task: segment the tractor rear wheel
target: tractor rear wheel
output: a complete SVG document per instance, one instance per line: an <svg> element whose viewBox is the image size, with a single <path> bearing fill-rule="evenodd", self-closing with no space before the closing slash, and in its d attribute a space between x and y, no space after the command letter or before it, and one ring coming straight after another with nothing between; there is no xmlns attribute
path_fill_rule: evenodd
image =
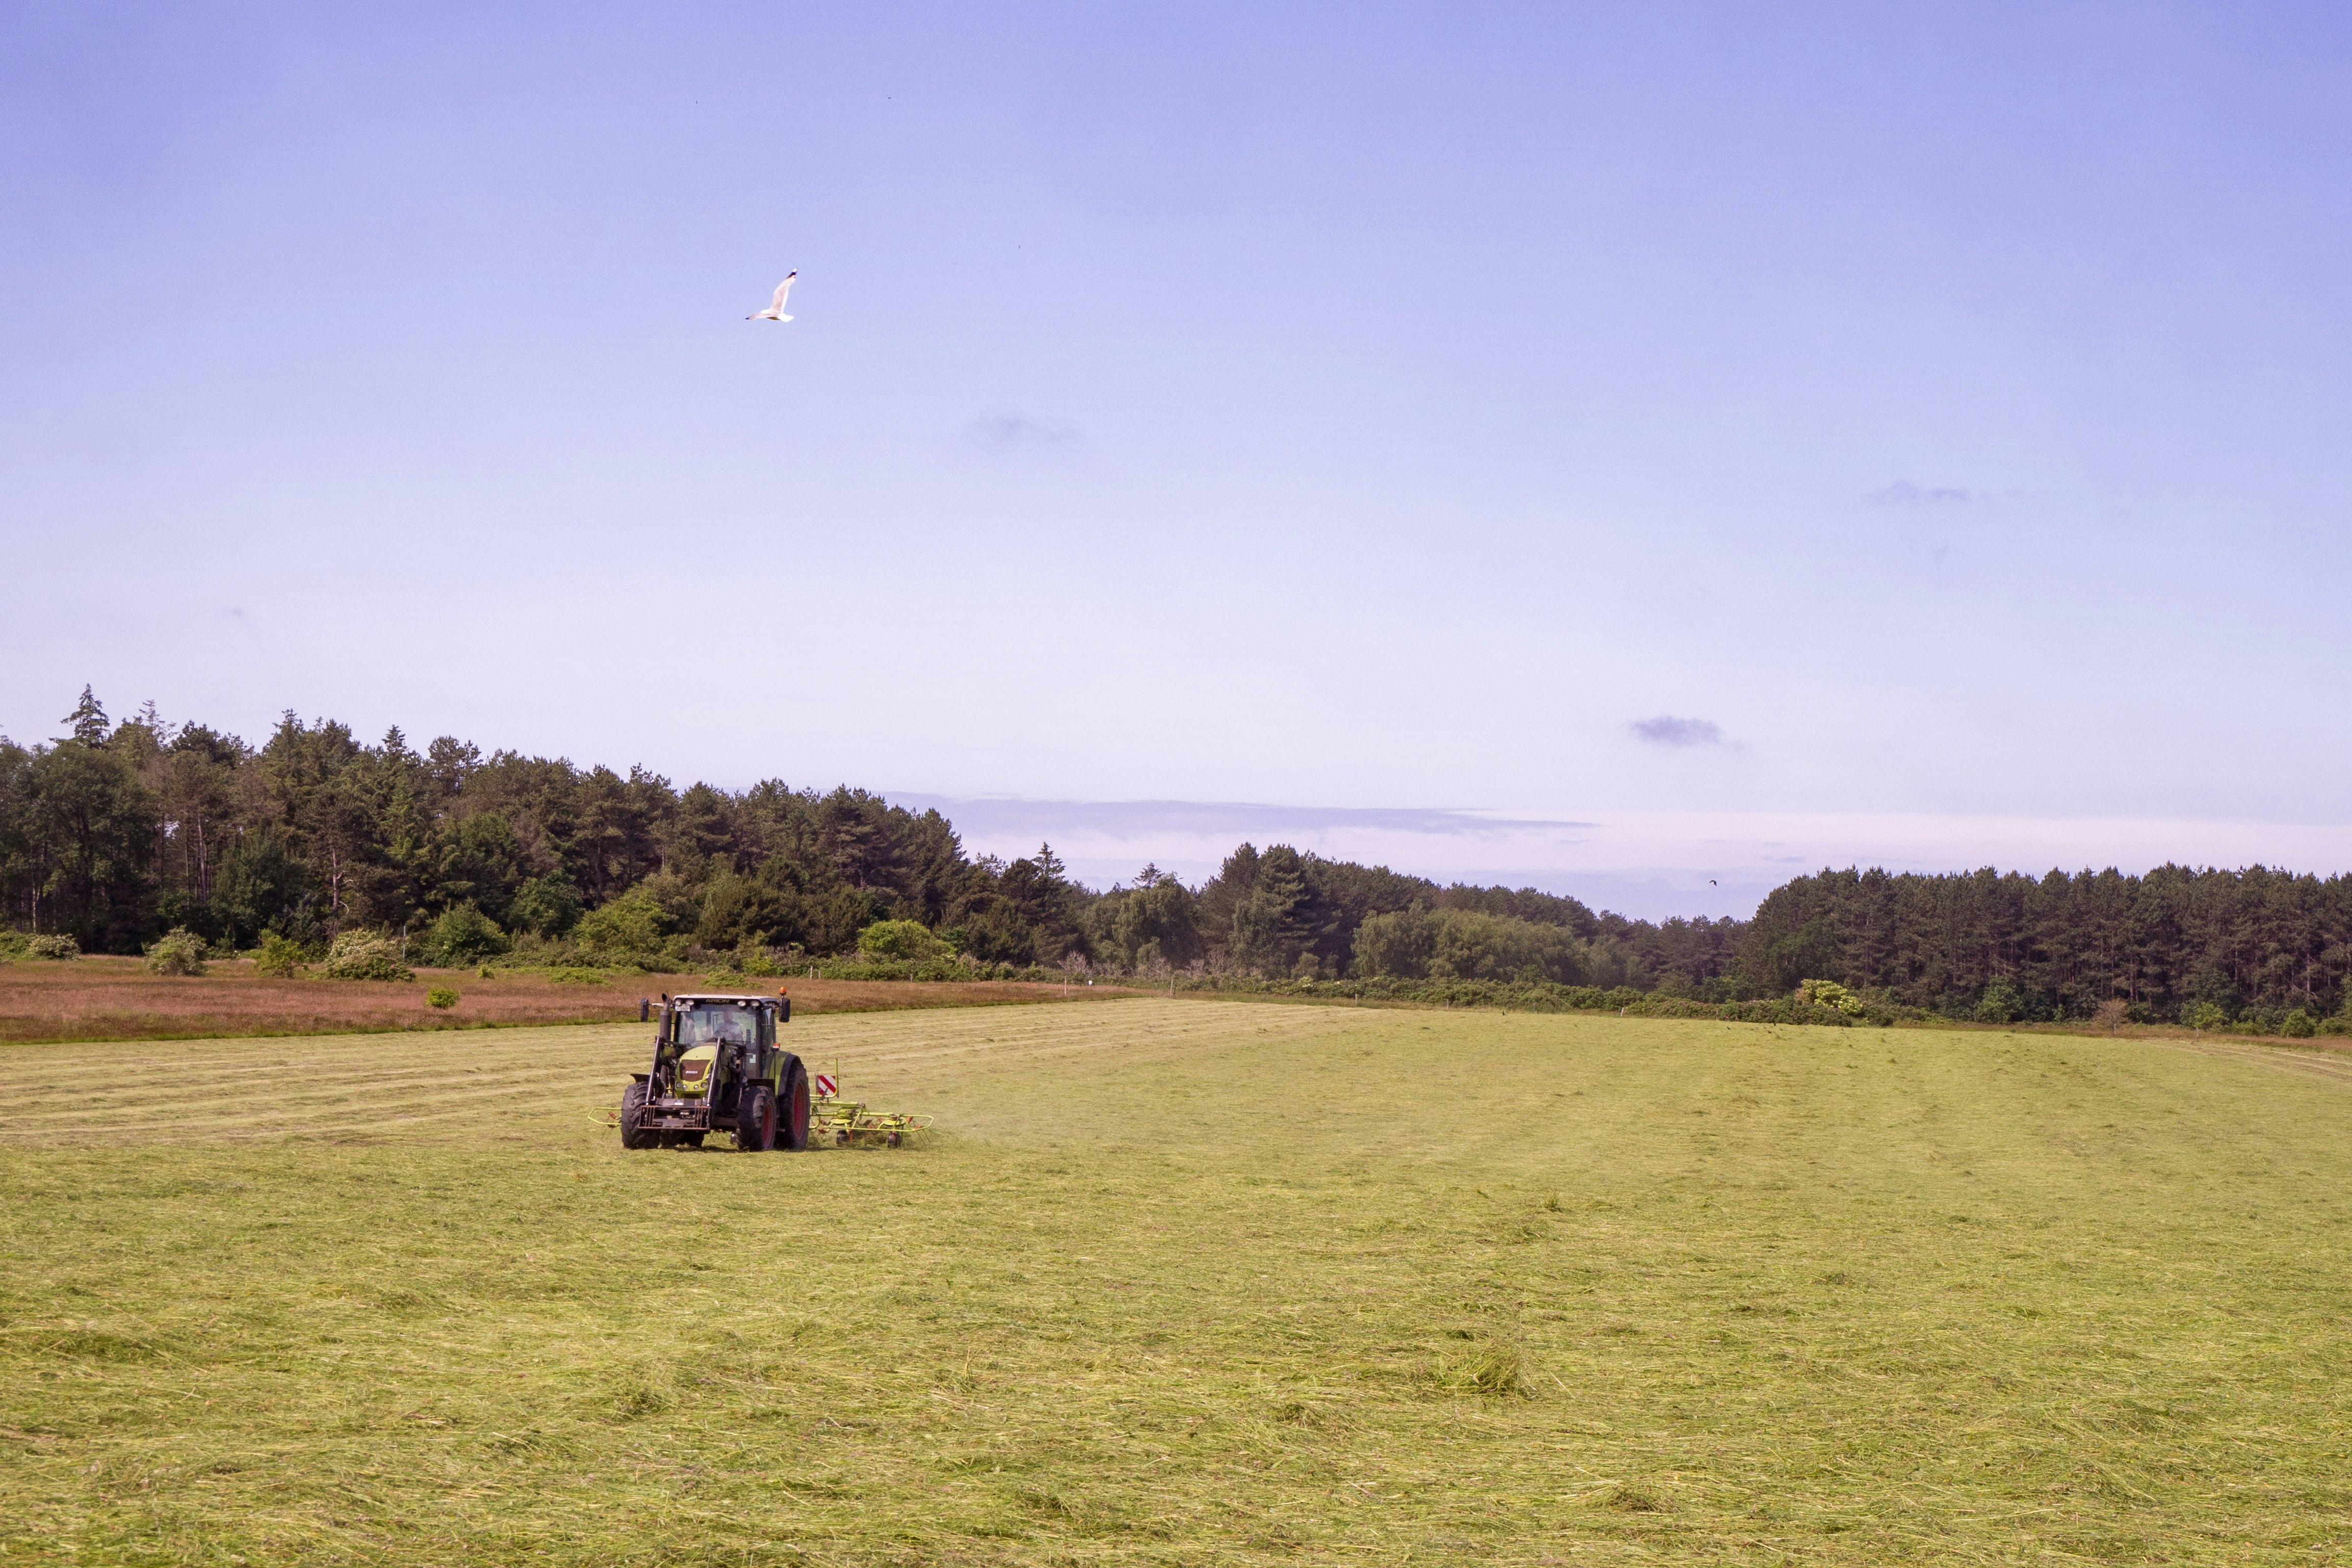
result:
<svg viewBox="0 0 2352 1568"><path fill-rule="evenodd" d="M806 1072L797 1058L787 1063L778 1140L782 1148L794 1152L805 1151L808 1145L810 1120L810 1088Z"/></svg>
<svg viewBox="0 0 2352 1568"><path fill-rule="evenodd" d="M777 1126L776 1106L773 1094L763 1083L746 1089L738 1111L735 1137L738 1150L748 1152L766 1152L774 1148Z"/></svg>
<svg viewBox="0 0 2352 1568"><path fill-rule="evenodd" d="M624 1148L633 1150L647 1148L654 1144L656 1135L645 1131L641 1125L647 1095L647 1086L640 1082L633 1082L625 1091L621 1106L619 1125Z"/></svg>

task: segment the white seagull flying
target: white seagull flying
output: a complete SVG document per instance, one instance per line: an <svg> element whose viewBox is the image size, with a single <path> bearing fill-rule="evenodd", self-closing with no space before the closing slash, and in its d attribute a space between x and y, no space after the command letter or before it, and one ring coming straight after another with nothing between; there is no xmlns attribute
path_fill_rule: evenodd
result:
<svg viewBox="0 0 2352 1568"><path fill-rule="evenodd" d="M750 320L768 320L786 323L794 318L785 313L784 308L788 292L797 276L796 268L777 286L770 308L745 319Z"/></svg>

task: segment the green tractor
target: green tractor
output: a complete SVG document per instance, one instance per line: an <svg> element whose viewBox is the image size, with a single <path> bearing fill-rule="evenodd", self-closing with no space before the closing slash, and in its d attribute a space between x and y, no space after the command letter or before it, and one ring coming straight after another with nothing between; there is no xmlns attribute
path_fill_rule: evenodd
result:
<svg viewBox="0 0 2352 1568"><path fill-rule="evenodd" d="M635 1075L623 1097L618 1124L625 1148L698 1147L712 1131L731 1131L738 1151L804 1150L809 1142L810 1102L809 1079L798 1056L777 1047L776 1029L790 1018L790 996L730 994L663 995L650 1069ZM651 1021L655 1010L649 1000L641 1004L641 1021Z"/></svg>

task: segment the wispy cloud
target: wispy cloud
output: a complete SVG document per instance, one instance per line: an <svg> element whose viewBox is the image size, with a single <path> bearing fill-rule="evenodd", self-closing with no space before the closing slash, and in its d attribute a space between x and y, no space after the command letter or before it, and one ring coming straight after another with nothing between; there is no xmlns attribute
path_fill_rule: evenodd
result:
<svg viewBox="0 0 2352 1568"><path fill-rule="evenodd" d="M1674 747L1723 746L1728 743L1720 725L1706 719L1663 716L1633 721L1630 726L1631 733L1646 743Z"/></svg>
<svg viewBox="0 0 2352 1568"><path fill-rule="evenodd" d="M1872 504L1884 507L1914 507L1970 504L1986 499L1981 492L1953 487L1921 487L1904 479L1872 492L1866 498Z"/></svg>
<svg viewBox="0 0 2352 1568"><path fill-rule="evenodd" d="M961 828L977 824L988 830L1055 833L1086 832L1107 835L1202 832L1255 838L1339 830L1472 837L1588 829L1592 824L1557 818L1528 818L1464 808L1324 807L1241 803L1152 800L1105 802L893 794L891 800L918 809L936 805Z"/></svg>
<svg viewBox="0 0 2352 1568"><path fill-rule="evenodd" d="M967 437L986 449L1002 452L1022 447L1054 448L1075 446L1083 440L1082 433L1073 425L1055 419L1035 417L1013 410L1001 410L982 415L966 426Z"/></svg>

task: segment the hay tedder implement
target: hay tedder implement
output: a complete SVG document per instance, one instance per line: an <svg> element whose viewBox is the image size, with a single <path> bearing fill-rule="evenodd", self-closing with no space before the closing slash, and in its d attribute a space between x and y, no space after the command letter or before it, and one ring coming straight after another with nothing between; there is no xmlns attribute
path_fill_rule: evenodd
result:
<svg viewBox="0 0 2352 1568"><path fill-rule="evenodd" d="M609 1114L604 1124L617 1127L625 1148L698 1147L714 1130L729 1131L740 1151L803 1150L811 1146L899 1147L931 1124L929 1117L878 1112L839 1097L837 1074L810 1075L798 1057L777 1044L777 1028L790 1020L790 995L700 994L662 997L648 1070L634 1074L616 1113ZM648 999L641 1003L641 1021L656 1021L655 1005Z"/></svg>
<svg viewBox="0 0 2352 1568"><path fill-rule="evenodd" d="M814 1080L815 1095L812 1107L810 1138L813 1143L848 1147L900 1147L931 1125L930 1117L874 1111L863 1103L843 1100L839 1094L837 1072L818 1075Z"/></svg>

